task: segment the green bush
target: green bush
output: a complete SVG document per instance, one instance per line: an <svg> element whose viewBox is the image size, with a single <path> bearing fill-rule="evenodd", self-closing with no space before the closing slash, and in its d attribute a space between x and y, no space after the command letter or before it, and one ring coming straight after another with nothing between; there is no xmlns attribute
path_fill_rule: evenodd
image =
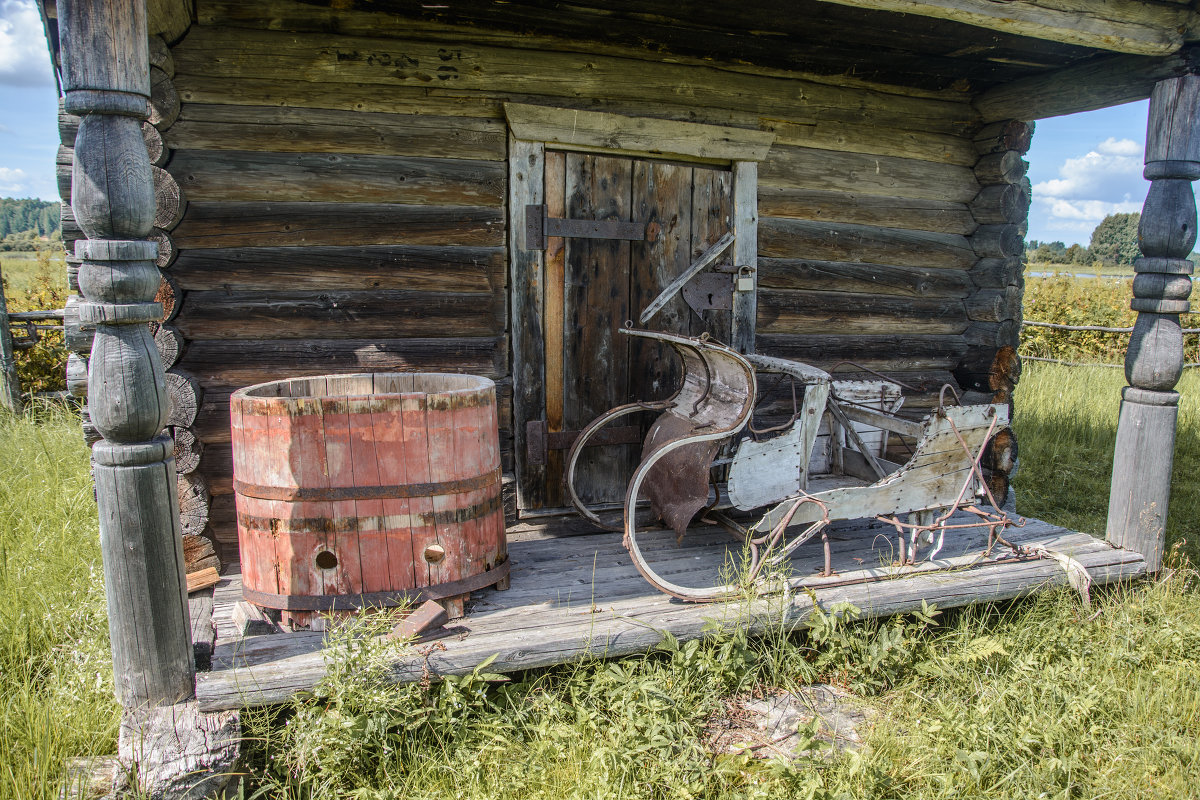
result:
<svg viewBox="0 0 1200 800"><path fill-rule="evenodd" d="M1131 327L1137 315L1130 308L1132 293L1130 281L1118 278L1081 278L1059 273L1051 277L1026 277L1022 316L1028 320L1073 325L1091 325L1107 327ZM1021 334L1021 354L1047 358L1114 363L1122 363L1130 338L1129 334L1088 331L1066 331L1025 325ZM1190 362L1200 361L1200 334L1190 334L1185 337L1185 359ZM1200 327L1200 314L1188 314L1180 317L1184 327Z"/></svg>
<svg viewBox="0 0 1200 800"><path fill-rule="evenodd" d="M35 263L25 270L22 276L24 288L15 288L6 274L4 282L5 297L9 312L62 309L66 301L65 271L61 260L53 260L48 249L37 250ZM56 331L39 331L36 343L31 348L18 350L15 354L19 382L24 393L59 391L65 389L65 369L68 353L62 332ZM28 329L23 323L11 326L14 337L19 340L28 338Z"/></svg>

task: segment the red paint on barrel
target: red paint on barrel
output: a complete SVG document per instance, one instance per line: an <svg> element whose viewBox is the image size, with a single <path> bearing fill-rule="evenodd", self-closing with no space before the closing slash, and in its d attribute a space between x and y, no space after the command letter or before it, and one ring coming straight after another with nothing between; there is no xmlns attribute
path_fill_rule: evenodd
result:
<svg viewBox="0 0 1200 800"><path fill-rule="evenodd" d="M236 501L244 587L281 598L276 607L284 608L287 597L342 596L433 587L484 573L506 559L495 386L489 379L457 374L393 373L314 377L271 382L239 390L230 398ZM307 627L317 615L314 611L283 611L284 618L296 627ZM460 613L465 594L443 600L452 614ZM433 546L445 556L432 561L425 554Z"/></svg>

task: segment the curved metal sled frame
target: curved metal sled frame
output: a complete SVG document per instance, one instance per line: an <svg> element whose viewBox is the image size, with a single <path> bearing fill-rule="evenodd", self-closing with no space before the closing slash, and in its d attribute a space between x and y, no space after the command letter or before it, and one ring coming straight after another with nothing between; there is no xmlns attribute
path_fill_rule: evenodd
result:
<svg viewBox="0 0 1200 800"><path fill-rule="evenodd" d="M747 357L712 340L622 328L622 333L667 343L682 358L685 374L679 391L667 401L623 405L597 418L583 430L569 452L566 479L570 499L583 516L604 529L624 531L623 542L639 572L658 590L688 602L711 602L742 596L750 584L772 592L892 578L915 569L940 569L967 565L986 555L1008 525L1019 524L1000 511L988 488L979 463L991 436L1007 422L1007 408L1002 405L939 407L919 425L919 437L911 458L901 467L866 486L836 488L813 494L802 491L775 504L747 530L720 514L721 522L747 543L749 559L740 583L688 588L665 579L650 566L639 547L635 513L646 479L657 466L686 446L724 441L742 430L749 422L756 396L755 369L790 374L806 383L827 388L829 375L808 365L756 356ZM644 455L628 485L621 528L607 525L582 503L573 486L577 459L590 438L615 419L643 410L662 410L646 439ZM863 569L834 576L827 530L830 520L871 517L893 525L899 534L900 566ZM824 545L825 567L819 577L774 578L768 567L782 567L798 547L820 533ZM934 561L947 529L988 527L988 547L981 556ZM918 536L924 534L938 538L929 560L917 566L914 559ZM949 518L958 510L973 512L979 520L968 524L949 524ZM817 394L834 417L843 419L835 395ZM974 487L981 487L992 508L985 511L974 502ZM665 440L656 439L656 429L669 432ZM788 539L788 530L802 525L802 529ZM853 435L857 448L866 450L860 438ZM911 540L911 548L905 548L905 533ZM908 513L907 523L898 517Z"/></svg>

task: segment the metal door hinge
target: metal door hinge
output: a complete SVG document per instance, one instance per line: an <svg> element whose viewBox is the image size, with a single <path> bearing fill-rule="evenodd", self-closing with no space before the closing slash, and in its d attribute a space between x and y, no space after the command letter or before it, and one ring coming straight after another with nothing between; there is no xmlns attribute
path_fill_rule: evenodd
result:
<svg viewBox="0 0 1200 800"><path fill-rule="evenodd" d="M583 238L640 241L646 240L646 222L626 222L618 220L584 220L548 217L546 205L526 205L525 212L526 249L539 250L546 248L546 237Z"/></svg>

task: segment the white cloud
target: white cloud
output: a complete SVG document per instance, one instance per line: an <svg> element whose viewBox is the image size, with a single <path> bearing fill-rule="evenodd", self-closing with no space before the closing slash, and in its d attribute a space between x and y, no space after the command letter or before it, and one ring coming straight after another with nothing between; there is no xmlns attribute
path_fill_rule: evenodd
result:
<svg viewBox="0 0 1200 800"><path fill-rule="evenodd" d="M1110 137L1097 146L1097 151L1104 155L1132 157L1141 158L1143 154L1143 146L1139 143L1130 139L1122 139L1118 140L1112 137Z"/></svg>
<svg viewBox="0 0 1200 800"><path fill-rule="evenodd" d="M1128 138L1117 139L1110 136L1082 156L1065 159L1058 170L1059 177L1033 184L1034 214L1041 217L1041 227L1048 231L1057 231L1085 241L1097 224L1110 214L1137 212L1141 210L1148 184L1142 177L1143 161L1143 145Z"/></svg>
<svg viewBox="0 0 1200 800"><path fill-rule="evenodd" d="M7 195L14 195L27 190L28 174L23 170L4 167L0 167L0 193Z"/></svg>
<svg viewBox="0 0 1200 800"><path fill-rule="evenodd" d="M47 45L40 16L33 0L0 0L0 84L15 86L37 86L53 84L53 75Z"/></svg>

